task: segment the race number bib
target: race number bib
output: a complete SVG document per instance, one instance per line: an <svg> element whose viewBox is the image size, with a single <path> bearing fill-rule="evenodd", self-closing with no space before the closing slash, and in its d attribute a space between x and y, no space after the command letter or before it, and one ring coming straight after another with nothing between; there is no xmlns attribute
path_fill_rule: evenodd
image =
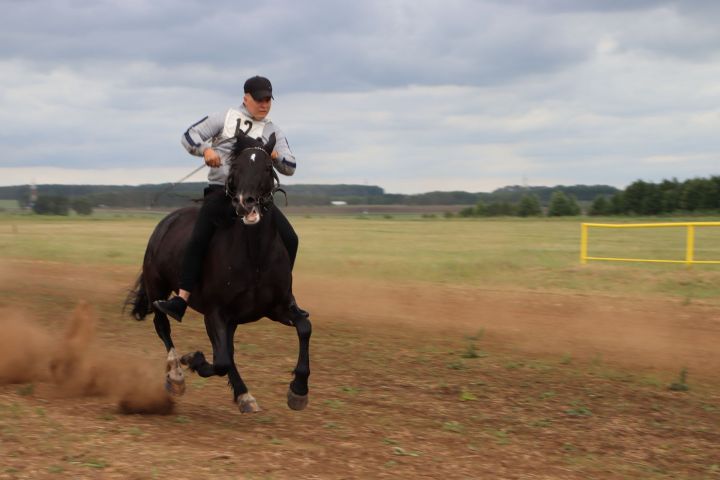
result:
<svg viewBox="0 0 720 480"><path fill-rule="evenodd" d="M256 139L262 139L262 135L266 122L265 120L259 121L253 119L242 112L237 110L230 110L226 118L223 133L224 138L230 138L242 133Z"/></svg>

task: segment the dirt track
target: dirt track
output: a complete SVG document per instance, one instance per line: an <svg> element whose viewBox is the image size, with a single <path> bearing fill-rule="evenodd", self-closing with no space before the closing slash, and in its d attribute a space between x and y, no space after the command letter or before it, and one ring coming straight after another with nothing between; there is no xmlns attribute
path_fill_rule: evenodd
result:
<svg viewBox="0 0 720 480"><path fill-rule="evenodd" d="M283 402L298 347L293 330L265 321L239 329L236 361L264 412L254 415L239 415L223 379L188 378L188 391L170 416L120 415L113 400L103 397L70 397L47 382L0 386L0 478L445 478L716 478L720 473L720 312L699 304L526 292L490 291L416 283L395 285L301 276L296 279L298 297L313 314L311 405L305 412L290 412ZM162 382L164 352L150 322L138 323L119 314L118 306L137 269L119 267L105 270L48 263L13 261L0 264L3 314L32 318L53 331L61 330L77 300L86 299L99 311L98 342L129 358L141 358ZM210 349L199 317L193 315L172 331L180 350ZM690 393L667 391L667 386L684 366L689 370Z"/></svg>
<svg viewBox="0 0 720 480"><path fill-rule="evenodd" d="M717 350L720 339L720 312L717 307L700 304L684 305L678 300L646 300L580 295L568 295L539 292L488 291L464 287L377 284L346 279L330 282L322 278L306 278L299 281L298 290L316 310L331 318L348 318L355 323L391 327L395 326L434 331L450 336L476 333L478 329L485 329L485 343L498 350L548 355L566 355L587 359L598 358L615 365L648 370L679 369L684 366L693 371L720 379L720 355Z"/></svg>

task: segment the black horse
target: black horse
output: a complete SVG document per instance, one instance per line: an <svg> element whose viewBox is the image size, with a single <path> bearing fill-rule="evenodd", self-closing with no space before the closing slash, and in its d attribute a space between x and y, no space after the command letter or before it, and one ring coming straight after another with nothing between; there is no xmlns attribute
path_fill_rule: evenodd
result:
<svg viewBox="0 0 720 480"><path fill-rule="evenodd" d="M308 399L310 320L289 309L292 283L290 259L271 217L277 213L272 194L279 190L279 181L270 157L275 141L274 133L266 144L245 136L237 138L231 157L226 193L231 199L237 217L229 216L228 225L217 229L205 258L201 281L190 297L189 306L204 315L205 327L213 347L213 363L208 363L201 351L178 357L172 341L170 323L165 313L154 311L154 327L168 350L166 386L171 393L181 395L185 389L181 363L204 377L228 375L234 399L242 412L258 412L259 408L241 377L234 362L234 333L239 324L254 322L264 317L296 328L299 340L299 356L288 391L288 406L297 411L306 407ZM153 301L167 298L171 291L177 291L180 274L179 267L198 212L198 207L187 207L171 213L158 224L150 238L145 254L142 271L128 300L135 318L141 320L150 312Z"/></svg>

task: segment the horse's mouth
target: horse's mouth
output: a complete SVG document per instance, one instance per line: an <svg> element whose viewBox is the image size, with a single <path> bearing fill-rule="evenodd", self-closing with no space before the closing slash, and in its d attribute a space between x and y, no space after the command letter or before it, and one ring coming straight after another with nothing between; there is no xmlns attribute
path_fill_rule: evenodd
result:
<svg viewBox="0 0 720 480"><path fill-rule="evenodd" d="M247 225L252 225L257 224L260 220L261 216L259 210L257 206L253 206L251 210L245 214L242 218L243 223Z"/></svg>

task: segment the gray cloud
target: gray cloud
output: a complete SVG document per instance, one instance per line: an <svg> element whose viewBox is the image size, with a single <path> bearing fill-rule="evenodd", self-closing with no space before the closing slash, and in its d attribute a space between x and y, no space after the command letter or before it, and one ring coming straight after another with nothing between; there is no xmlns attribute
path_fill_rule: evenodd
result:
<svg viewBox="0 0 720 480"><path fill-rule="evenodd" d="M125 168L145 179L143 171L168 172L160 181L175 180L198 163L178 146L183 129L204 115L239 103L244 79L259 72L272 78L277 93L272 115L287 133L300 161L296 182L372 182L397 192L461 188L478 191L521 181L522 176L548 183L605 182L621 186L637 178L718 174L720 103L717 24L720 8L713 2L636 1L446 1L294 2L279 0L264 2L127 1L32 1L4 2L5 22L0 35L0 144L0 173L41 172L43 168L88 169Z"/></svg>
<svg viewBox="0 0 720 480"><path fill-rule="evenodd" d="M293 79L287 82L294 91L350 91L420 83L477 85L500 82L530 72L552 71L566 64L582 60L588 46L568 41L561 30L528 14L526 9L461 1L433 2L313 2L309 5L278 0L260 4L245 2L214 2L209 11L207 5L192 1L132 3L115 2L31 1L13 5L6 18L6 27L0 34L0 55L5 58L23 58L50 65L64 63L79 65L112 59L116 61L144 61L166 65L205 63L221 68L236 69L241 66L259 66L275 77Z"/></svg>

